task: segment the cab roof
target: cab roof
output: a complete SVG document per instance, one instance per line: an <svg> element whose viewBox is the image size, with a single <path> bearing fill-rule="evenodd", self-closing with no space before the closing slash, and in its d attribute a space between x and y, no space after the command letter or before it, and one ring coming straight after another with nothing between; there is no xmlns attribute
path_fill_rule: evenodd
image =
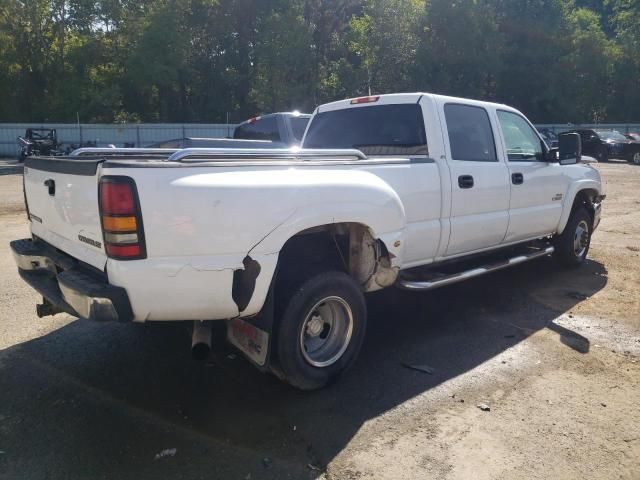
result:
<svg viewBox="0 0 640 480"><path fill-rule="evenodd" d="M503 104L459 97L448 96L424 92L416 92L412 93L403 93L385 94L351 98L328 103L321 105L317 108L315 113L325 112L347 108L355 108L370 105L373 103L380 105L389 104L418 103L424 97L429 97L439 103L461 103L486 107L505 109L516 111L513 107ZM362 99L372 99L367 102Z"/></svg>

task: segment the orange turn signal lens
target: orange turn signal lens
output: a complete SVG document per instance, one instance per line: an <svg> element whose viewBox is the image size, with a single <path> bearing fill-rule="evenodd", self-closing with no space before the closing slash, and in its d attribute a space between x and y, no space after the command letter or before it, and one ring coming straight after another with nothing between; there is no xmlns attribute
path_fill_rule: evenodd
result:
<svg viewBox="0 0 640 480"><path fill-rule="evenodd" d="M107 231L116 232L125 232L136 231L137 229L136 217L132 216L120 217L115 217L106 215L102 217L103 229Z"/></svg>

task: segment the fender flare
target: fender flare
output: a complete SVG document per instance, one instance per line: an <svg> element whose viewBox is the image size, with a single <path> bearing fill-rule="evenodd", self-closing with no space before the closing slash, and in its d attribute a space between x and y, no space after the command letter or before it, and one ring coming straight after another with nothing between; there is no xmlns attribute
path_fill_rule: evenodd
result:
<svg viewBox="0 0 640 480"><path fill-rule="evenodd" d="M562 234L563 231L569 219L576 197L580 191L587 190L593 190L600 194L601 194L601 185L599 182L589 179L583 179L575 182L570 185L565 196L563 206L563 210L559 220L558 225L556 230L557 234Z"/></svg>
<svg viewBox="0 0 640 480"><path fill-rule="evenodd" d="M373 238L382 241L396 263L401 261L404 248L404 236L406 224L406 215L403 203L395 190L381 178L368 172L348 172L355 174L352 182L345 182L337 187L324 188L321 195L325 195L326 202L310 201L302 190L297 206L285 219L266 235L250 250L249 254L277 254L289 239L308 229L334 224L349 223L360 224L367 228ZM339 189L349 189L349 201L330 202L332 193Z"/></svg>

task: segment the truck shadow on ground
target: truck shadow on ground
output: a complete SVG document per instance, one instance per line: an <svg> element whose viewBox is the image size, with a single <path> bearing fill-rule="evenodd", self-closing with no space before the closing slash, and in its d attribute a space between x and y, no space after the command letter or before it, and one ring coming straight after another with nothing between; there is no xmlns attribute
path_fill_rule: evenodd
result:
<svg viewBox="0 0 640 480"><path fill-rule="evenodd" d="M560 271L552 259L543 259L472 281L421 294L390 290L369 296L369 330L358 362L338 383L316 393L299 392L258 371L229 349L210 365L196 365L190 356L188 334L182 325L151 327L76 321L52 333L0 352L0 461L0 476L7 478L314 478L350 441L365 422L492 359L544 327L554 330L566 346L583 353L589 351L589 340L553 322L555 318L605 286L608 275L604 265L591 261L574 271ZM404 368L402 363L430 365L433 375ZM154 459L159 452L172 448L164 458Z"/></svg>

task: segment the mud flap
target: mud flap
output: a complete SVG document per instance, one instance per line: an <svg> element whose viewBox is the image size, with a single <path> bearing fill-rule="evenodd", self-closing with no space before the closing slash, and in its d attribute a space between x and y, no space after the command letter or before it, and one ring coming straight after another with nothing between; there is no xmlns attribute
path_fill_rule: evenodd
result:
<svg viewBox="0 0 640 480"><path fill-rule="evenodd" d="M270 370L271 350L271 343L273 335L273 293L271 288L262 310L258 315L248 318L236 318L227 321L227 341L239 350L254 364L261 370L265 371Z"/></svg>
<svg viewBox="0 0 640 480"><path fill-rule="evenodd" d="M228 321L227 328L227 340L247 356L251 361L259 366L265 368L267 361L270 335L265 331L240 318L236 318Z"/></svg>

